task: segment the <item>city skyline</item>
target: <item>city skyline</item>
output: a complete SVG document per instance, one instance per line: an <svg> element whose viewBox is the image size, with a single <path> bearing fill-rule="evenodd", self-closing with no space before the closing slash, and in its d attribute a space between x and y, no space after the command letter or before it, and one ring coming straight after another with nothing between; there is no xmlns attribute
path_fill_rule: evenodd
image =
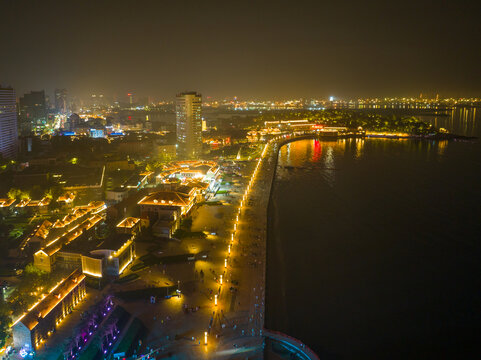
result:
<svg viewBox="0 0 481 360"><path fill-rule="evenodd" d="M2 18L0 75L0 359L114 360L161 359L402 359L479 358L481 325L479 281L473 274L480 273L481 189L481 93L480 2L412 0L395 3L382 0L328 2L316 0L212 1L26 1L0 0Z"/></svg>
<svg viewBox="0 0 481 360"><path fill-rule="evenodd" d="M303 1L292 9L282 3L242 4L213 3L207 4L161 4L147 1L137 5L108 2L74 4L53 2L27 5L17 2L9 2L2 5L10 32L2 32L5 54L16 54L0 58L3 85L14 87L18 95L34 90L65 88L73 95L85 97L92 93L102 93L108 96L124 96L128 93L167 99L180 91L195 89L208 97L277 98L337 96L343 98L391 96L413 96L420 93L440 94L447 97L479 96L481 89L477 80L481 75L478 64L481 57L480 50L472 45L480 35L476 20L480 4L464 2L453 4L436 4L425 0L418 2L404 2L392 10L391 5L375 1L361 5L354 2L340 4ZM81 20L88 15L90 20L87 25Z"/></svg>

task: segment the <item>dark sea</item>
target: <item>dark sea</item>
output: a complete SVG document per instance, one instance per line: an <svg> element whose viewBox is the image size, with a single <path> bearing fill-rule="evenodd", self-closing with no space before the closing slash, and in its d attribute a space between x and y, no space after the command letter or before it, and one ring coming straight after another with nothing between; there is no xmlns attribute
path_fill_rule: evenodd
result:
<svg viewBox="0 0 481 360"><path fill-rule="evenodd" d="M267 263L266 327L295 337L306 343L323 359L481 359L481 142L360 139L330 141L304 140L293 142L281 148L270 206ZM461 135L481 137L481 109L458 109L446 117L424 116L423 120Z"/></svg>

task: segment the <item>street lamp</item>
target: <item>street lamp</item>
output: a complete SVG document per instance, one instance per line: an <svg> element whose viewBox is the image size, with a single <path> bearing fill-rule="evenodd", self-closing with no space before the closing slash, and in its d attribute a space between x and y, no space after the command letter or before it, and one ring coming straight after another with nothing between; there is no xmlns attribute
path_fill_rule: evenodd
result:
<svg viewBox="0 0 481 360"><path fill-rule="evenodd" d="M216 307L218 303L218 296L216 293L215 296L214 301Z"/></svg>
<svg viewBox="0 0 481 360"><path fill-rule="evenodd" d="M228 252L230 255L231 251L231 245L228 245Z"/></svg>
<svg viewBox="0 0 481 360"><path fill-rule="evenodd" d="M227 268L227 258L226 258L224 263L224 267Z"/></svg>
<svg viewBox="0 0 481 360"><path fill-rule="evenodd" d="M224 284L223 283L223 276L221 273L220 278L220 285Z"/></svg>
<svg viewBox="0 0 481 360"><path fill-rule="evenodd" d="M204 333L204 345L207 345L208 343L208 333L206 330Z"/></svg>

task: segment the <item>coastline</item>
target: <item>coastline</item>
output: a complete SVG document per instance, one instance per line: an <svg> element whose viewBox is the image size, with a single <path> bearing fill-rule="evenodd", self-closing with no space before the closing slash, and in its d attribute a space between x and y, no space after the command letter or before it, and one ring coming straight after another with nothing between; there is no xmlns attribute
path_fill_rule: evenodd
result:
<svg viewBox="0 0 481 360"><path fill-rule="evenodd" d="M273 198L279 155L281 147L291 142L311 138L313 136L292 136L277 140L273 138L268 144L268 153L264 160L270 163L270 176L268 196L264 198L268 199L265 213L266 219L265 240L264 244L265 248L265 267L263 268L264 292L264 306L263 310L264 316L262 325L265 342L265 358L269 358L268 354L276 343L299 355L304 359L319 359L318 355L300 340L274 329L274 319L270 318L266 301L268 292L273 292L268 286L268 275L273 269L268 267L269 257L273 250L272 248L274 239L273 233L275 218L273 215L275 205ZM283 299L278 299L277 302L281 303ZM285 321L285 319L277 319L280 321Z"/></svg>
<svg viewBox="0 0 481 360"><path fill-rule="evenodd" d="M272 217L275 215L276 206L274 192L276 189L280 192L281 187L274 183L277 172L277 167L279 163L279 151L283 145L294 141L311 138L309 139L318 138L314 136L305 136L303 137L295 137L278 141L272 143L271 151L275 148L275 143L277 145L276 158L271 160L271 164L274 164L272 182L270 186L269 201L266 214L268 222L266 238L266 282L266 311L265 328L278 329L289 329L287 328L277 328L272 326L273 322L278 321L278 318L283 317L284 312L274 311L270 311L273 309L278 310L281 305L280 292L269 287L272 283L269 275L275 274L275 276L279 276L279 269L273 268L272 265L276 265L276 263L269 262L269 259L278 246L274 237L280 234L275 232L276 219ZM300 324L304 321L308 322L310 319L301 319ZM463 146L462 144L452 144L456 147ZM282 198L283 193L279 193L278 196L278 206L279 204L279 194ZM320 349L319 353L323 354L324 349ZM287 191L287 187L282 187L283 191ZM270 151L269 155L272 159L273 154ZM278 317L273 320L272 314ZM275 285L279 288L279 282ZM294 314L291 321L294 322ZM273 299L273 294L277 295ZM315 339L313 343L318 342ZM267 265L271 268L267 269ZM295 309L291 308L291 311ZM320 140L325 140L321 138ZM419 143L415 141L414 143ZM290 238L292 239L292 234Z"/></svg>

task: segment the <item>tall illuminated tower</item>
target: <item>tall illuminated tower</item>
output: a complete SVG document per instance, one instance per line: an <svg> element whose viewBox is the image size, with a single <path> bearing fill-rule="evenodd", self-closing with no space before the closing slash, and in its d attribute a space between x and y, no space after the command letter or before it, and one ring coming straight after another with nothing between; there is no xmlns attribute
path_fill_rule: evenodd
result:
<svg viewBox="0 0 481 360"><path fill-rule="evenodd" d="M198 158L202 153L202 120L201 113L202 99L201 95L195 92L186 92L176 95L176 120L177 142L178 148L177 153L180 158Z"/></svg>
<svg viewBox="0 0 481 360"><path fill-rule="evenodd" d="M18 137L17 126L17 119L16 98L15 91L11 88L4 88L0 87L0 154L5 158L11 159L16 157L17 153L17 141Z"/></svg>

